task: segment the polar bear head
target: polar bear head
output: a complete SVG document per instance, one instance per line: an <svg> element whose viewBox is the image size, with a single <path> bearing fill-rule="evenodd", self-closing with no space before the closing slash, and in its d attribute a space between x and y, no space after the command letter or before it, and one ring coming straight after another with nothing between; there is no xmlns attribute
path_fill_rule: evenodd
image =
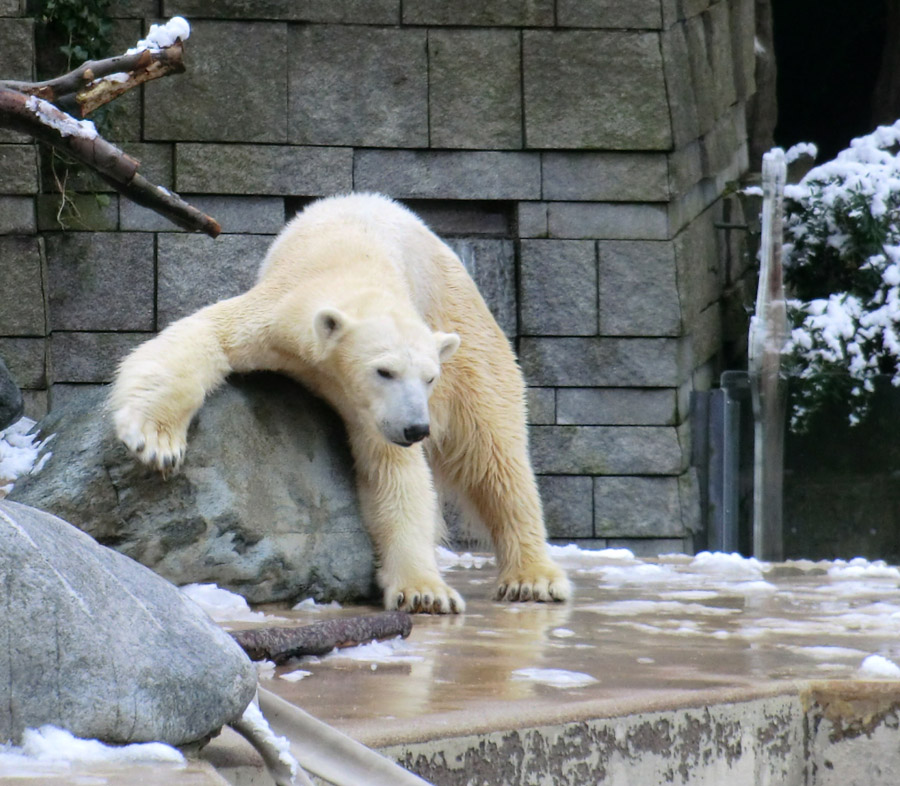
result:
<svg viewBox="0 0 900 786"><path fill-rule="evenodd" d="M353 409L354 417L367 422L389 442L408 447L430 435L430 423L428 401L441 373L441 364L449 360L461 343L457 334L432 331L417 315L400 312L389 312L355 318L335 308L323 308L314 315L314 329L320 357L343 387L342 396Z"/></svg>

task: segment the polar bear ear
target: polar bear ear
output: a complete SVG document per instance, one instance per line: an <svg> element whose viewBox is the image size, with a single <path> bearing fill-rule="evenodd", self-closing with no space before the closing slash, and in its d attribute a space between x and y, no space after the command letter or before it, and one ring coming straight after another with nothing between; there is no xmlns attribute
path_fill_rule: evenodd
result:
<svg viewBox="0 0 900 786"><path fill-rule="evenodd" d="M349 317L338 309L325 307L319 310L313 318L313 325L319 350L323 355L327 353L347 330L350 322Z"/></svg>
<svg viewBox="0 0 900 786"><path fill-rule="evenodd" d="M450 358L460 346L460 339L458 335L454 333L449 333L435 332L434 335L438 351L440 363L443 363L450 359Z"/></svg>

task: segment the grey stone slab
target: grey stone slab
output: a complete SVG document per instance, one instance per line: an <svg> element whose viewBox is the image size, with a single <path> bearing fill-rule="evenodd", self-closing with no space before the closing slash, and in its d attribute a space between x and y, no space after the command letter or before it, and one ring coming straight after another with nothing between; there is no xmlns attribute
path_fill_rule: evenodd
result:
<svg viewBox="0 0 900 786"><path fill-rule="evenodd" d="M545 524L549 538L589 538L593 536L593 511L592 478L584 476L558 476L546 475L538 477L538 484L543 507Z"/></svg>
<svg viewBox="0 0 900 786"><path fill-rule="evenodd" d="M724 112L710 131L700 139L703 170L704 177L713 177L726 170L731 166L736 152L746 140L745 106L741 104L736 104Z"/></svg>
<svg viewBox="0 0 900 786"><path fill-rule="evenodd" d="M22 395L25 407L24 412L25 416L37 421L43 418L49 410L49 398L47 390L36 390L22 389Z"/></svg>
<svg viewBox="0 0 900 786"><path fill-rule="evenodd" d="M456 252L466 269L472 277L489 308L503 331L510 340L514 340L518 333L516 290L515 248L512 240L485 238L445 238L448 245Z"/></svg>
<svg viewBox="0 0 900 786"><path fill-rule="evenodd" d="M257 271L272 240L270 235L225 235L214 239L200 235L166 234L158 237L158 272L157 327L160 329L210 303L242 293L255 283Z"/></svg>
<svg viewBox="0 0 900 786"><path fill-rule="evenodd" d="M526 146L530 148L595 148L615 150L668 150L673 143L658 35L654 33L615 31L550 31L530 30L523 33L523 60Z"/></svg>
<svg viewBox="0 0 900 786"><path fill-rule="evenodd" d="M522 147L522 108L520 35L517 31L500 29L450 30L435 29L428 33L429 122L431 147L447 148L515 149Z"/></svg>
<svg viewBox="0 0 900 786"><path fill-rule="evenodd" d="M0 335L11 336L43 336L46 332L44 289L46 281L39 241L35 236L0 236L0 280L3 284L0 288Z"/></svg>
<svg viewBox="0 0 900 786"><path fill-rule="evenodd" d="M594 506L594 534L603 537L628 537L655 538L678 537L685 534L682 522L678 481L676 477L622 477L609 476L593 478Z"/></svg>
<svg viewBox="0 0 900 786"><path fill-rule="evenodd" d="M61 193L42 194L37 197L37 225L39 231L77 230L82 231L114 231L119 228L119 196L115 194L67 194L64 201Z"/></svg>
<svg viewBox="0 0 900 786"><path fill-rule="evenodd" d="M684 24L690 71L694 87L699 126L698 130L702 134L710 130L726 108L736 100L731 52L731 36L728 20L728 9L726 3L720 1L702 14L687 20Z"/></svg>
<svg viewBox="0 0 900 786"><path fill-rule="evenodd" d="M154 326L154 237L147 233L110 233L70 232L49 234L45 237L49 280L49 302L50 326L52 330L152 330Z"/></svg>
<svg viewBox="0 0 900 786"><path fill-rule="evenodd" d="M107 332L72 332L56 331L51 335L50 346L53 383L107 383L112 381L119 362L133 349L139 344L152 337L153 333Z"/></svg>
<svg viewBox="0 0 900 786"><path fill-rule="evenodd" d="M547 200L568 200L609 201L614 202L665 201L669 198L667 157L664 153L548 152L542 155L543 198Z"/></svg>
<svg viewBox="0 0 900 786"><path fill-rule="evenodd" d="M756 92L756 81L755 76L756 66L755 43L756 24L754 0L731 0L730 6L731 14L731 26L734 82L737 100L746 100Z"/></svg>
<svg viewBox="0 0 900 786"><path fill-rule="evenodd" d="M663 203L551 202L548 206L548 231L552 238L640 239L663 240L669 237L668 207Z"/></svg>
<svg viewBox="0 0 900 786"><path fill-rule="evenodd" d="M723 336L722 313L721 303L716 302L700 312L688 327L694 360L698 364L705 362L713 357L722 348Z"/></svg>
<svg viewBox="0 0 900 786"><path fill-rule="evenodd" d="M276 234L283 227L285 217L284 200L277 197L203 196L182 195L192 206L216 219L219 223L223 234ZM185 231L158 213L123 199L120 206L121 228L126 231L144 231L181 232Z"/></svg>
<svg viewBox="0 0 900 786"><path fill-rule="evenodd" d="M556 401L557 389L550 387L544 388L530 387L526 389L526 398L528 418L528 423L535 425L552 425L556 423Z"/></svg>
<svg viewBox="0 0 900 786"><path fill-rule="evenodd" d="M686 325L690 326L699 314L720 298L724 279L724 272L719 252L714 208L710 208L697 217L676 236L674 243L676 258L678 287L682 313Z"/></svg>
<svg viewBox="0 0 900 786"><path fill-rule="evenodd" d="M568 475L679 475L686 469L689 456L680 441L677 429L668 427L585 426L530 426L531 455L535 472L539 474Z"/></svg>
<svg viewBox="0 0 900 786"><path fill-rule="evenodd" d="M677 425L678 419L677 391L673 388L598 388L559 388L556 393L557 403L556 422L561 425Z"/></svg>
<svg viewBox="0 0 900 786"><path fill-rule="evenodd" d="M4 79L15 80L31 80L33 76L34 50L34 19L28 19L0 18L0 72Z"/></svg>
<svg viewBox="0 0 900 786"><path fill-rule="evenodd" d="M703 177L703 157L700 140L694 140L685 146L674 151L668 155L669 184L670 194L676 197L682 195L697 184Z"/></svg>
<svg viewBox="0 0 900 786"><path fill-rule="evenodd" d="M25 14L24 0L0 0L0 16L17 17Z"/></svg>
<svg viewBox="0 0 900 786"><path fill-rule="evenodd" d="M548 236L548 204L541 202L517 202L517 214L518 236L522 238L542 238Z"/></svg>
<svg viewBox="0 0 900 786"><path fill-rule="evenodd" d="M139 18L149 18L154 17L160 13L159 4L158 0L111 0L107 12L108 16L112 18L126 18L130 19Z"/></svg>
<svg viewBox="0 0 900 786"><path fill-rule="evenodd" d="M361 26L306 25L290 27L289 35L289 114L288 139L293 144L411 147L428 147L428 100L426 34L424 29L381 28Z"/></svg>
<svg viewBox="0 0 900 786"><path fill-rule="evenodd" d="M398 198L478 199L495 200L539 199L541 186L539 155L525 152L478 151L357 150L355 154L353 186L355 190L380 191Z"/></svg>
<svg viewBox="0 0 900 786"><path fill-rule="evenodd" d="M692 78L691 57L685 25L680 22L661 34L660 39L663 64L668 91L674 148L680 148L694 141L700 135L700 123L698 111L698 102L703 94L697 92L695 83Z"/></svg>
<svg viewBox="0 0 900 786"><path fill-rule="evenodd" d="M255 22L251 25L235 22L198 20L193 22L189 44L190 67L177 78L157 80L144 88L143 135L144 140L181 140L271 143L287 142L287 26L282 23ZM242 57L240 67L236 67L234 59L237 52L253 53L251 57Z"/></svg>
<svg viewBox="0 0 900 786"><path fill-rule="evenodd" d="M591 241L567 240L535 240L521 240L520 288L521 330L524 335L596 335L598 323L597 282L597 261L595 243Z"/></svg>
<svg viewBox="0 0 900 786"><path fill-rule="evenodd" d="M670 241L599 241L598 246L599 268L599 331L601 335L640 336L676 336L681 333L682 323L679 303L674 244Z"/></svg>
<svg viewBox="0 0 900 786"><path fill-rule="evenodd" d="M108 114L108 126L104 136L118 145L126 141L140 141L142 137L142 90L132 90L117 98L111 105L112 110ZM111 28L109 37L111 53L119 54L126 51L142 38L146 29L142 19L112 19ZM157 86L166 81L164 78L153 83Z"/></svg>
<svg viewBox="0 0 900 786"><path fill-rule="evenodd" d="M174 145L165 143L128 141L122 144L122 149L128 154L140 162L140 174L153 183L168 188L174 188Z"/></svg>
<svg viewBox="0 0 900 786"><path fill-rule="evenodd" d="M509 237L515 234L513 212L508 205L482 201L470 202L458 200L447 201L425 200L407 200L406 203L433 231L442 236L488 236Z"/></svg>
<svg viewBox="0 0 900 786"><path fill-rule="evenodd" d="M46 362L46 349L47 341L43 338L0 338L0 359L4 360L10 372L21 389L37 389L46 387L47 383Z"/></svg>
<svg viewBox="0 0 900 786"><path fill-rule="evenodd" d="M621 548L631 550L636 557L641 558L656 557L663 554L678 554L691 553L688 540L681 538L609 538L607 542L607 548Z"/></svg>
<svg viewBox="0 0 900 786"><path fill-rule="evenodd" d="M554 23L554 7L553 0L457 0L451 3L432 0L404 0L402 10L402 20L404 24L471 26L553 27Z"/></svg>
<svg viewBox="0 0 900 786"><path fill-rule="evenodd" d="M36 226L35 199L30 196L0 196L0 234L25 234L34 233Z"/></svg>
<svg viewBox="0 0 900 786"><path fill-rule="evenodd" d="M8 195L23 195L36 193L38 189L36 145L0 145L0 193Z"/></svg>
<svg viewBox="0 0 900 786"><path fill-rule="evenodd" d="M265 145L224 145L177 143L176 148L176 187L179 192L248 195L302 195L317 196L349 191L352 187L353 154L350 148Z"/></svg>
<svg viewBox="0 0 900 786"><path fill-rule="evenodd" d="M283 20L295 22L314 22L360 24L398 24L400 20L400 0L216 0L215 4L207 0L163 0L164 16L182 15L188 18L262 19Z"/></svg>
<svg viewBox="0 0 900 786"><path fill-rule="evenodd" d="M689 375L692 367L689 342L683 339L665 338L637 338L525 337L520 340L519 357L528 384L536 386L589 387L678 387Z"/></svg>
<svg viewBox="0 0 900 786"><path fill-rule="evenodd" d="M24 414L24 403L18 383L12 375L0 356L0 431L17 421Z"/></svg>
<svg viewBox="0 0 900 786"><path fill-rule="evenodd" d="M597 28L659 29L663 23L662 13L660 0L632 0L625 2L618 0L557 0L557 26L562 27Z"/></svg>
<svg viewBox="0 0 900 786"><path fill-rule="evenodd" d="M682 195L672 200L668 206L668 220L671 234L675 236L692 222L719 199L726 180L718 178L704 178Z"/></svg>

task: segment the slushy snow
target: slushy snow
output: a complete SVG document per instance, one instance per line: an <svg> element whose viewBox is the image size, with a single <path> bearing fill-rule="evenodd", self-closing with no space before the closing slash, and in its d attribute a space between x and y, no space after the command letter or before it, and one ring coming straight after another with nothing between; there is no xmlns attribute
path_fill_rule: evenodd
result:
<svg viewBox="0 0 900 786"><path fill-rule="evenodd" d="M880 655L874 654L865 658L859 668L859 676L864 678L883 679L900 679L900 668L892 661Z"/></svg>
<svg viewBox="0 0 900 786"><path fill-rule="evenodd" d="M523 668L512 671L512 679L520 681L530 681L558 688L575 688L587 686L598 682L598 680L589 674L561 669L545 668Z"/></svg>
<svg viewBox="0 0 900 786"><path fill-rule="evenodd" d="M44 449L53 437L52 435L43 440L39 440L37 435L28 433L36 426L35 421L23 416L0 433L0 499L9 493L16 479L25 475L39 472L51 455L51 451Z"/></svg>
<svg viewBox="0 0 900 786"><path fill-rule="evenodd" d="M144 50L159 51L173 45L180 38L183 42L189 38L191 30L188 21L177 15L164 24L152 24L146 38L139 41L136 46L128 50L127 54L134 54Z"/></svg>
<svg viewBox="0 0 900 786"><path fill-rule="evenodd" d="M223 589L212 583L198 583L181 586L181 592L198 605L216 622L261 622L267 619L265 613L252 611L247 602L242 596Z"/></svg>

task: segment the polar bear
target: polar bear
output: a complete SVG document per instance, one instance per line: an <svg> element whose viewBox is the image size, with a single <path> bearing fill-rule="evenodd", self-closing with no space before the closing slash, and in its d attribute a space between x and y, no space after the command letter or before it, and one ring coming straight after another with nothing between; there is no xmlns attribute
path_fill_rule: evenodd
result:
<svg viewBox="0 0 900 786"><path fill-rule="evenodd" d="M188 425L208 394L232 371L276 370L295 378L332 404L347 425L363 516L373 541L378 566L376 575L387 609L442 613L464 611L464 599L441 579L433 548L442 528L435 483L448 486L489 530L499 563L498 599L562 601L570 597L570 582L548 554L541 504L527 450L523 378L507 341L457 256L409 210L381 194L350 194L315 201L285 226L266 254L255 285L244 294L214 304L176 322L131 353L120 365L109 399L118 436L141 461L165 473L177 470L184 458Z"/></svg>

